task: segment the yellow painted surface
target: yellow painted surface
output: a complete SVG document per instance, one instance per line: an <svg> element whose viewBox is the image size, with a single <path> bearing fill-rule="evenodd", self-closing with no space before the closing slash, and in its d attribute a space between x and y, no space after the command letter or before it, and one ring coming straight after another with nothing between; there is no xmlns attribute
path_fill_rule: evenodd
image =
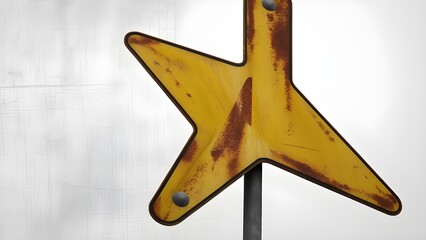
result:
<svg viewBox="0 0 426 240"><path fill-rule="evenodd" d="M126 37L126 44L132 52L194 126L194 133L181 153L151 202L150 211L154 218L161 223L171 225L179 222L205 203L259 162L268 162L377 209L389 214L398 214L401 208L401 204L398 198L360 157L298 91L291 81L291 3L285 0L277 1L278 8L274 11L268 11L263 8L260 0L249 0L245 3L246 13L246 36L245 61L241 64L234 64L139 33L129 33ZM172 195L178 191L186 192L191 202L185 207L179 207L172 202Z"/></svg>

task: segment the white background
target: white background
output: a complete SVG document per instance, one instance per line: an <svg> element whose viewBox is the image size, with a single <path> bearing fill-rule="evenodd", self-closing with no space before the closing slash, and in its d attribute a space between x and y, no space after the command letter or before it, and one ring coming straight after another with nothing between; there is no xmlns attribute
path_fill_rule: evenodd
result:
<svg viewBox="0 0 426 240"><path fill-rule="evenodd" d="M0 239L104 240L115 239L242 239L242 178L179 225L172 227L159 226L148 214L149 201L193 130L171 102L124 46L123 37L128 31L140 31L237 62L242 61L242 0L76 1L29 0L15 1L0 0ZM422 0L293 0L293 80L305 95L366 160L401 198L404 210L396 217L386 215L269 165L264 166L263 239L426 239L426 209L425 205L426 101L426 2Z"/></svg>

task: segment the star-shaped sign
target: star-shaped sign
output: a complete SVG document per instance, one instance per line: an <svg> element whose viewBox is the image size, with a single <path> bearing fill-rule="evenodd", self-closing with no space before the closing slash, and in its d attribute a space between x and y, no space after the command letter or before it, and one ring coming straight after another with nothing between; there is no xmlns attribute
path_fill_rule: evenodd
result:
<svg viewBox="0 0 426 240"><path fill-rule="evenodd" d="M246 0L244 4L245 11L244 44L244 61L239 64L234 63L140 33L132 32L126 35L125 44L193 126L194 131L150 203L150 213L156 221L166 225L177 224L219 193L259 163L267 162L297 175L390 215L397 215L401 209L401 202L396 195L360 156L313 106L293 84L291 73L291 52L292 48L291 25L291 0L276 0L276 9L272 11L264 8L261 0Z"/></svg>

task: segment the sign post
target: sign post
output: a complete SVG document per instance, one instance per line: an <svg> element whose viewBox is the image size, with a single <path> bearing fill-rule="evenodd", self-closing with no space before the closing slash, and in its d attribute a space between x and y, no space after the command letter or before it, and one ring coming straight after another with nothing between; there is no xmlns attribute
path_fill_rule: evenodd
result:
<svg viewBox="0 0 426 240"><path fill-rule="evenodd" d="M262 232L262 164L260 163L244 175L244 193L243 232L243 240L261 240Z"/></svg>

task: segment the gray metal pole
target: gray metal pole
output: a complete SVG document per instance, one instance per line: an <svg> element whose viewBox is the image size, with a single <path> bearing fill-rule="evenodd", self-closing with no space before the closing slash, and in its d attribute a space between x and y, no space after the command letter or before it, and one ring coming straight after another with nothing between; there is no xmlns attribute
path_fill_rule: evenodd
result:
<svg viewBox="0 0 426 240"><path fill-rule="evenodd" d="M244 175L244 197L243 236L243 240L261 240L262 218L262 165L261 163Z"/></svg>

